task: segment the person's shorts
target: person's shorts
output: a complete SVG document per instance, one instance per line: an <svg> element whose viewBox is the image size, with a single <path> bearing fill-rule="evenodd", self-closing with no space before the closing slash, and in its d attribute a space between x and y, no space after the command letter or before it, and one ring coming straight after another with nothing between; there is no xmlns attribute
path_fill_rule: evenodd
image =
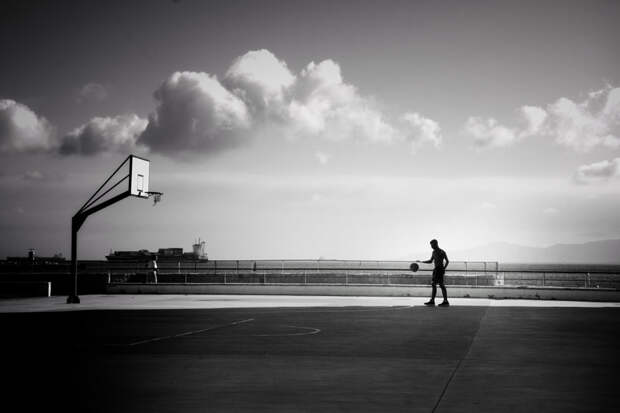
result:
<svg viewBox="0 0 620 413"><path fill-rule="evenodd" d="M432 279L432 283L435 284L444 284L444 281L445 269L441 268L435 268L433 271Z"/></svg>

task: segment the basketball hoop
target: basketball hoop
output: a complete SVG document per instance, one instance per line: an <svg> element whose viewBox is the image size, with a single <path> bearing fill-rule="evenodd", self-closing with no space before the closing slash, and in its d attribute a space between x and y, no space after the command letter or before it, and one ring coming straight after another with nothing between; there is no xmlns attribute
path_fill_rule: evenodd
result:
<svg viewBox="0 0 620 413"><path fill-rule="evenodd" d="M158 192L147 192L148 196L151 197L152 195L153 199L153 205L154 207L157 203L161 202L161 198L163 194L164 193Z"/></svg>
<svg viewBox="0 0 620 413"><path fill-rule="evenodd" d="M66 303L71 304L77 304L81 302L78 296L78 261L77 256L78 232L89 216L130 196L146 199L153 196L154 205L161 201L162 192L149 191L149 177L150 161L134 155L129 155L91 196L72 217L71 222L71 274L73 278L73 291L68 297ZM126 190L120 192L116 189L116 195L108 195L116 188L123 188L123 185L127 185ZM119 172L127 165L128 173L123 176Z"/></svg>

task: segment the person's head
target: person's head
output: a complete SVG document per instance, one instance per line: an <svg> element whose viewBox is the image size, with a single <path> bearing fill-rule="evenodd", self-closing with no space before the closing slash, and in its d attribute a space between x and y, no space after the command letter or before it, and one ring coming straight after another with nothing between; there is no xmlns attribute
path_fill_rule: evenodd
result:
<svg viewBox="0 0 620 413"><path fill-rule="evenodd" d="M436 239L432 239L430 242L430 244L433 249L437 249L438 247L438 241Z"/></svg>

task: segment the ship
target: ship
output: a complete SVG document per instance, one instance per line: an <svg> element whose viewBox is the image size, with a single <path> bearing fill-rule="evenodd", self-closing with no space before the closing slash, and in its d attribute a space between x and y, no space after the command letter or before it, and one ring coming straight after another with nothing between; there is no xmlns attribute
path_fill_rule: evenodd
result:
<svg viewBox="0 0 620 413"><path fill-rule="evenodd" d="M156 257L158 262L187 262L208 261L208 256L205 250L206 242L199 239L193 243L191 252L184 252L182 248L177 247L159 248L156 252L146 249L122 251L111 251L105 258L110 262L117 262L127 263L146 262L151 260Z"/></svg>

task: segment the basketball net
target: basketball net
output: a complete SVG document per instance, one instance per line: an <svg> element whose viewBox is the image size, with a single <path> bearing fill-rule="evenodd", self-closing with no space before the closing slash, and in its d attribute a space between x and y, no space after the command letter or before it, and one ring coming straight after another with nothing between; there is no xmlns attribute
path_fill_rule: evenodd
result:
<svg viewBox="0 0 620 413"><path fill-rule="evenodd" d="M153 197L153 205L154 207L157 203L161 202L161 198L163 194L158 192L150 192L148 193L150 197Z"/></svg>

